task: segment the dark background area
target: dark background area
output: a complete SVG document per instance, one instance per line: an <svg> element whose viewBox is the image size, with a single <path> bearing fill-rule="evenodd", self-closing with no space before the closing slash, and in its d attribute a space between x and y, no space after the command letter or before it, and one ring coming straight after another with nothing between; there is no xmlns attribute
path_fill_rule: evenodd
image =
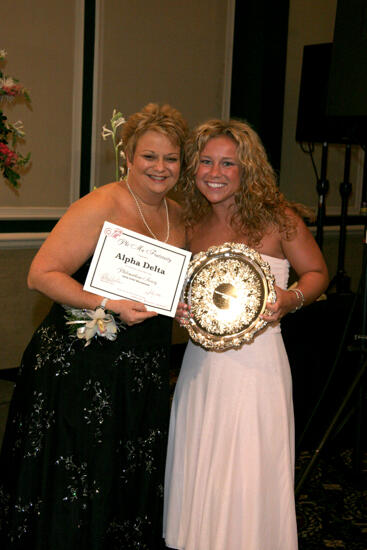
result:
<svg viewBox="0 0 367 550"><path fill-rule="evenodd" d="M232 86L230 112L231 117L245 119L261 137L268 154L271 163L278 173L280 168L286 61L289 4L289 0L280 0L276 2L270 2L266 0L237 0L236 3L232 74Z"/></svg>

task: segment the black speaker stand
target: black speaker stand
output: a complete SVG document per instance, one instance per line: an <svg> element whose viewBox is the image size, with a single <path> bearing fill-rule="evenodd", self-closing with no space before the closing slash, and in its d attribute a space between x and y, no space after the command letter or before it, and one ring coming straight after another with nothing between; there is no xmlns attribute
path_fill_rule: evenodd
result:
<svg viewBox="0 0 367 550"><path fill-rule="evenodd" d="M337 425L346 407L350 402L352 397L355 396L354 406L345 420L341 424L342 428L352 415L356 415L355 434L355 441L353 457L354 474L358 475L361 470L362 442L363 424L365 417L364 407L366 398L367 337L367 219L364 230L362 270L358 288L347 321L334 364L317 404L301 436L302 440L314 417L338 364L343 352L352 319L357 310L360 317L359 334L354 335L354 344L346 349L359 358L356 362L358 368L357 373L348 389L342 402L302 474L296 485L295 492L297 496L327 441Z"/></svg>
<svg viewBox="0 0 367 550"><path fill-rule="evenodd" d="M345 262L346 231L347 227L347 217L349 196L350 196L352 190L352 186L349 180L350 173L351 151L351 144L347 143L345 150L344 179L340 184L339 188L341 199L341 209L340 228L339 239L338 258L337 273L331 281L328 288L328 293L335 285L337 293L350 293L350 278L346 273L344 268Z"/></svg>
<svg viewBox="0 0 367 550"><path fill-rule="evenodd" d="M327 179L327 168L328 146L328 142L322 142L322 151L321 166L320 177L317 182L317 192L319 197L318 204L317 223L316 240L321 250L323 246L323 231L326 209L325 203L327 194L329 190L329 182Z"/></svg>

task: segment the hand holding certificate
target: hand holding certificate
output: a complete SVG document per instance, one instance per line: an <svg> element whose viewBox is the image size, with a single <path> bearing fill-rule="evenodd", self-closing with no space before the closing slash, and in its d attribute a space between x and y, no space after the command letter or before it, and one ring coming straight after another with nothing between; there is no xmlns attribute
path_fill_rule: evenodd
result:
<svg viewBox="0 0 367 550"><path fill-rule="evenodd" d="M143 303L147 309L167 316L174 317L191 255L189 252L116 225L106 221L103 226L88 273L84 286L84 290L112 299L129 299Z"/></svg>

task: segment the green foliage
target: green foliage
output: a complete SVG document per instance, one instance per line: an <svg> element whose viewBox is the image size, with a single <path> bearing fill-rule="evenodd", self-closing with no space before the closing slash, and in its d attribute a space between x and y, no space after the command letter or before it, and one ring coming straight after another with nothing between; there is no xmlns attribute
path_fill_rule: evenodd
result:
<svg viewBox="0 0 367 550"><path fill-rule="evenodd" d="M19 188L20 173L18 172L29 163L30 157L30 153L24 156L16 150L17 143L24 139L25 134L23 130L23 126L21 121L11 124L0 108L0 171L4 177L14 189ZM26 89L20 84L18 80L4 74L0 67L0 107L7 102L15 101L17 98L22 97L30 104L30 98ZM0 50L0 63L4 61L7 55L5 50Z"/></svg>

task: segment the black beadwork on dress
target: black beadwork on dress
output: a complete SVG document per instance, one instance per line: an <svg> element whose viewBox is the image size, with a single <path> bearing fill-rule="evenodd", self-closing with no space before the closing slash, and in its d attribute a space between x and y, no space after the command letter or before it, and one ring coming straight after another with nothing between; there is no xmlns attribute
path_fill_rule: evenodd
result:
<svg viewBox="0 0 367 550"><path fill-rule="evenodd" d="M54 303L49 314L35 333L23 356L10 408L0 461L0 549L5 550L71 550L133 549L152 550L163 548L161 520L162 514L164 466L169 408L169 352L171 337L171 318L158 316L120 331L115 342L95 337L87 348L84 341L71 336L65 322L65 309ZM86 272L84 268L74 277L83 281Z"/></svg>

